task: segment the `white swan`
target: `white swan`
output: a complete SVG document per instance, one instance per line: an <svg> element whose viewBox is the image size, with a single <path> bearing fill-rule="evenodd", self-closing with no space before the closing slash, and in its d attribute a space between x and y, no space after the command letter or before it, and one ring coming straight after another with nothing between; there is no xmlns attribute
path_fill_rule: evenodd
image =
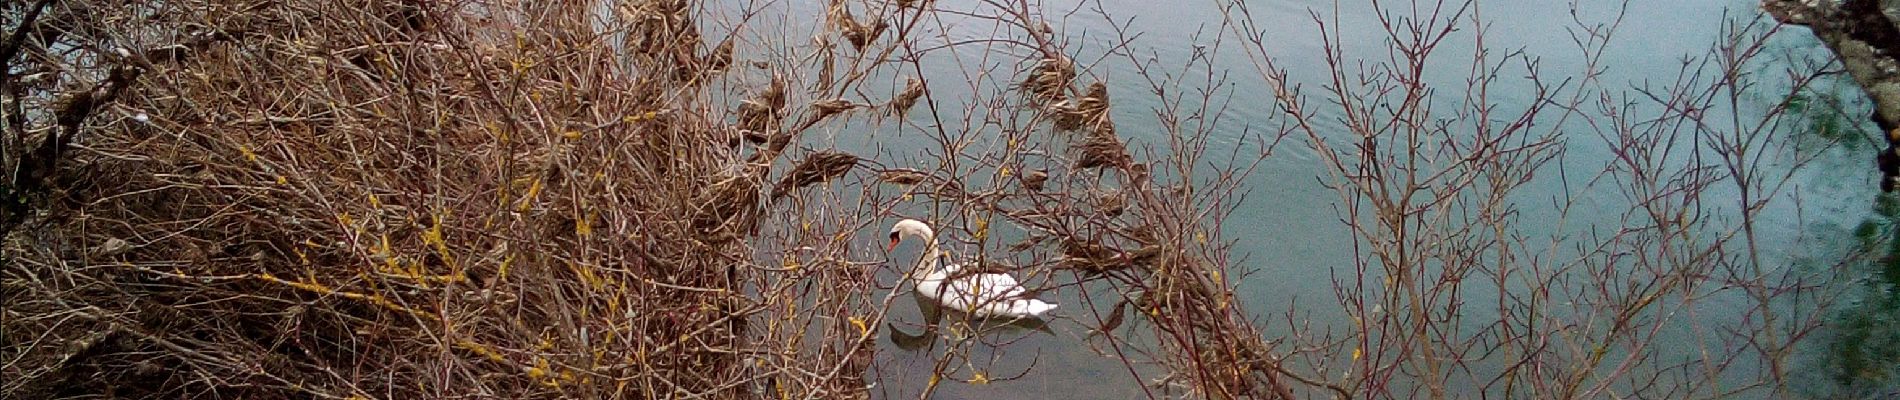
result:
<svg viewBox="0 0 1900 400"><path fill-rule="evenodd" d="M1057 305L1033 298L1025 298L1026 291L1016 279L1006 274L996 273L970 274L953 279L962 266L954 263L945 264L933 231L926 223L912 219L905 219L895 224L891 231L889 248L894 249L904 236L919 236L925 241L926 247L917 264L907 276L917 279L916 288L919 293L943 306L980 317L1038 317L1054 309Z"/></svg>

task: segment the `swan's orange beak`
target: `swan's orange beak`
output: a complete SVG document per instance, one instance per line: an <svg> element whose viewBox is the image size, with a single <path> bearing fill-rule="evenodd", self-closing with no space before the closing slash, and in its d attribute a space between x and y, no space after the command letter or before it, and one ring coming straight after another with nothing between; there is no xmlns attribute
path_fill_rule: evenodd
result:
<svg viewBox="0 0 1900 400"><path fill-rule="evenodd" d="M897 233L893 232L890 236L889 241L887 248L887 252L894 250L900 241L900 237Z"/></svg>

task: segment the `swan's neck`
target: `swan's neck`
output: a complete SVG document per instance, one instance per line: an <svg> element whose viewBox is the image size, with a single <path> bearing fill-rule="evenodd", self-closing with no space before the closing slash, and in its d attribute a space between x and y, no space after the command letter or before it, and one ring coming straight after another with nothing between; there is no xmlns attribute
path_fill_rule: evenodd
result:
<svg viewBox="0 0 1900 400"><path fill-rule="evenodd" d="M920 256L917 267L912 270L912 277L916 279L922 279L931 274L939 272L944 268L942 261L943 256L938 243L934 236L931 232L925 232L920 235L925 243L925 248ZM954 264L950 268L955 268Z"/></svg>

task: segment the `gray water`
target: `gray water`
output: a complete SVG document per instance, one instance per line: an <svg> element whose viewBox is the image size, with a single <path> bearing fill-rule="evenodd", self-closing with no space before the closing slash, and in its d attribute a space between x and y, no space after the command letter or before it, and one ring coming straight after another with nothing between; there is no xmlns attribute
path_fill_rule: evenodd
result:
<svg viewBox="0 0 1900 400"><path fill-rule="evenodd" d="M1176 90L1210 90L1217 94L1208 108L1226 107L1224 119L1215 126L1209 155L1258 146L1279 122L1266 85L1235 39L1215 40L1225 33L1217 1L1042 1L1038 8L1085 69L1081 81L1110 81L1119 132L1132 146L1166 147L1167 139L1150 110L1162 104L1136 70L1137 62L1153 61L1164 72L1188 76ZM1352 235L1338 222L1338 196L1317 183L1325 168L1297 136L1282 142L1247 180L1249 194L1224 227L1223 236L1236 240L1242 269L1250 271L1238 285L1243 307L1262 316L1260 325L1270 339L1287 334L1279 313L1297 309L1323 326L1346 324L1349 316L1333 301L1332 273L1350 267L1355 256ZM1637 87L1674 81L1685 57L1704 57L1728 21L1756 18L1753 0L1634 1L1625 12L1617 1L1582 1L1529 0L1480 3L1481 17L1489 24L1486 47L1500 51L1519 49L1539 60L1547 78L1582 74L1580 53L1573 39L1574 25L1607 23L1620 13L1625 18L1603 60L1607 87ZM995 381L977 385L945 379L935 391L936 398L1142 398L1169 393L1141 388L1164 373L1151 366L1125 367L1100 340L1087 340L1081 324L1060 317L1049 325L1051 333L1006 334L1007 345L971 347L971 363L952 375L967 378L979 370ZM1784 243L1787 248L1771 249L1770 265L1791 266L1795 257L1826 257L1797 247L1810 231L1849 228L1866 217L1873 197L1871 167L1864 154L1833 148L1795 176L1794 186L1765 211L1762 228L1765 243ZM1320 92L1329 68L1318 56L1323 39L1310 12L1338 28L1338 40L1351 57L1380 62L1387 44L1372 8L1366 1L1250 0L1258 25L1267 28L1269 55L1311 94ZM1007 46L962 45L929 51L921 65L939 106L952 114L965 111L962 101L1005 93L1031 51ZM870 134L829 128L809 140L816 146L833 145L872 156L885 165L911 166L930 146L914 128L889 124ZM914 398L922 391L946 344L928 350L909 350L881 340L872 394L880 398ZM823 0L757 3L768 28L757 37L799 46L823 32L801 20L823 13ZM922 48L950 42L1023 37L996 22L941 13L912 35ZM1586 174L1611 156L1596 137L1567 137L1564 162L1582 166L1576 174ZM1548 171L1527 190L1526 218L1551 215L1538 207L1563 194L1555 172ZM883 99L912 72L907 65L874 73L856 98ZM1509 77L1493 89L1504 113L1524 108L1529 86ZM1197 83L1202 70L1179 70L1181 62L1212 53L1213 70L1228 73L1225 80L1212 85ZM923 314L914 303L899 301L893 323L915 334ZM998 10L981 1L938 0L938 9L993 15ZM1459 64L1427 73L1438 83L1459 87L1468 69ZM1820 57L1810 40L1781 40L1789 57ZM1063 313L1087 313L1079 292L1055 294ZM1463 57L1473 45L1464 34L1440 49L1441 57ZM1140 33L1127 49L1137 61L1110 53L1119 32ZM1338 110L1315 100L1320 121L1336 121ZM945 115L947 129L962 129L962 115ZM918 249L905 245L893 257L903 259ZM791 55L757 54L753 58L782 59ZM934 124L925 117L912 116L912 123ZM738 8L713 11L739 16ZM770 20L788 16L780 26Z"/></svg>

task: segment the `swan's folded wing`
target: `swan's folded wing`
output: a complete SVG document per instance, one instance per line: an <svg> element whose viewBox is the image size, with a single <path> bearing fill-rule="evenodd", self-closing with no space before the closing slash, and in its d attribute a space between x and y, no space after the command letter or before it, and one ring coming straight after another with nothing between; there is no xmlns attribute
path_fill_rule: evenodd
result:
<svg viewBox="0 0 1900 400"><path fill-rule="evenodd" d="M1021 296L1026 293L1026 289L1022 287L1018 281L1011 276L1006 274L980 274L975 277L983 289L983 293L997 293L997 296L1003 298L1016 298Z"/></svg>
<svg viewBox="0 0 1900 400"><path fill-rule="evenodd" d="M1002 274L976 274L945 282L946 293L974 303L992 303L1020 297L1027 292L1013 277Z"/></svg>

